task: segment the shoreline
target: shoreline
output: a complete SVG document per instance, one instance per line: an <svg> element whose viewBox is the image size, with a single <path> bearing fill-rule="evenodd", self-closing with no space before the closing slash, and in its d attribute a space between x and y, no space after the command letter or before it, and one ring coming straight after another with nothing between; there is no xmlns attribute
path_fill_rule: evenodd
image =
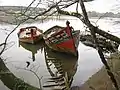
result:
<svg viewBox="0 0 120 90"><path fill-rule="evenodd" d="M79 89L76 90L116 90L113 85L110 79L104 66L100 69L100 70L89 78L83 85L79 86ZM109 58L108 59L108 63L110 67L113 74L114 74L116 81L117 79L117 83L120 87L120 52L116 52L116 53L111 54ZM73 88L72 90L74 90Z"/></svg>

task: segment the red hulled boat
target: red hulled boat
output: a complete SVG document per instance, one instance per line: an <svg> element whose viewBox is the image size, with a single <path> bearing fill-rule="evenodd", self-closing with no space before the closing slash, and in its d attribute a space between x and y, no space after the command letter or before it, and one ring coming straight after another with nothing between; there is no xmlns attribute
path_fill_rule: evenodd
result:
<svg viewBox="0 0 120 90"><path fill-rule="evenodd" d="M80 30L76 30L74 31L72 27L69 26L70 22L68 20L66 23L67 26L65 27L58 26L54 26L46 31L45 33L44 31L44 35L43 37L45 41L45 42L48 46L50 48L56 51L70 53L74 55L77 55L77 49L79 42Z"/></svg>

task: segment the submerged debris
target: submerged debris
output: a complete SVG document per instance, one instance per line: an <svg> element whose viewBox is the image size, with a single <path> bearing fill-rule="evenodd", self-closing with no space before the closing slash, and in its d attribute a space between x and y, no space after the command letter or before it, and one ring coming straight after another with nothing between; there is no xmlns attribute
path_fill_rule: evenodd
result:
<svg viewBox="0 0 120 90"><path fill-rule="evenodd" d="M119 44L113 41L107 39L99 35L95 35L98 37L96 37L98 41L99 45L102 49L104 52L114 52L118 49L119 45ZM81 35L80 40L84 45L89 46L95 48L96 48L96 46L94 42L94 40L93 40L91 35L87 34L88 35Z"/></svg>

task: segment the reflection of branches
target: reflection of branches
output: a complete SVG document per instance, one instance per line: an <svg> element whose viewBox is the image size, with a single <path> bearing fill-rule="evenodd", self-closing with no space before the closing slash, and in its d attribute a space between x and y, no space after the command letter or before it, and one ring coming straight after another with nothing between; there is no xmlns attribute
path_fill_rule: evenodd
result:
<svg viewBox="0 0 120 90"><path fill-rule="evenodd" d="M11 71L10 73L10 71L6 66L1 58L0 59L0 79L4 84L5 85L10 89L13 90L26 90L27 87L27 90L41 90L28 84L23 81L15 76ZM9 81L9 82L8 83L8 81ZM14 86L15 86L15 87L14 88Z"/></svg>
<svg viewBox="0 0 120 90"><path fill-rule="evenodd" d="M8 46L4 49L7 50L13 46L14 44L15 46L15 42L13 41L10 42L6 44Z"/></svg>
<svg viewBox="0 0 120 90"><path fill-rule="evenodd" d="M32 69L21 68L17 67L15 68L20 69L31 72L32 73L36 76L39 81L40 89L42 89L41 80L43 76L41 77L38 76L35 70L34 72ZM38 66L38 68L39 68L39 67Z"/></svg>

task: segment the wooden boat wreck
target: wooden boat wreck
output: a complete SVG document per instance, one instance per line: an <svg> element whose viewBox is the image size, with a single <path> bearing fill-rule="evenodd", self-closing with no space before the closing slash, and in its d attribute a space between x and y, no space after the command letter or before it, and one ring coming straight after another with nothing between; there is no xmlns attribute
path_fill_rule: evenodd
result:
<svg viewBox="0 0 120 90"><path fill-rule="evenodd" d="M77 55L77 49L79 42L79 38L80 30L76 30L74 31L72 27L69 26L70 22L68 20L66 23L67 26L65 27L58 26L54 26L46 31L45 33L44 31L44 35L43 37L45 41L45 42L48 46L50 48L56 51L63 52L75 55Z"/></svg>
<svg viewBox="0 0 120 90"><path fill-rule="evenodd" d="M34 26L30 26L30 27L23 28L22 27L18 33L19 42L20 41L25 43L29 43L34 44L41 40L42 38L43 40L43 34L42 33L43 31Z"/></svg>

